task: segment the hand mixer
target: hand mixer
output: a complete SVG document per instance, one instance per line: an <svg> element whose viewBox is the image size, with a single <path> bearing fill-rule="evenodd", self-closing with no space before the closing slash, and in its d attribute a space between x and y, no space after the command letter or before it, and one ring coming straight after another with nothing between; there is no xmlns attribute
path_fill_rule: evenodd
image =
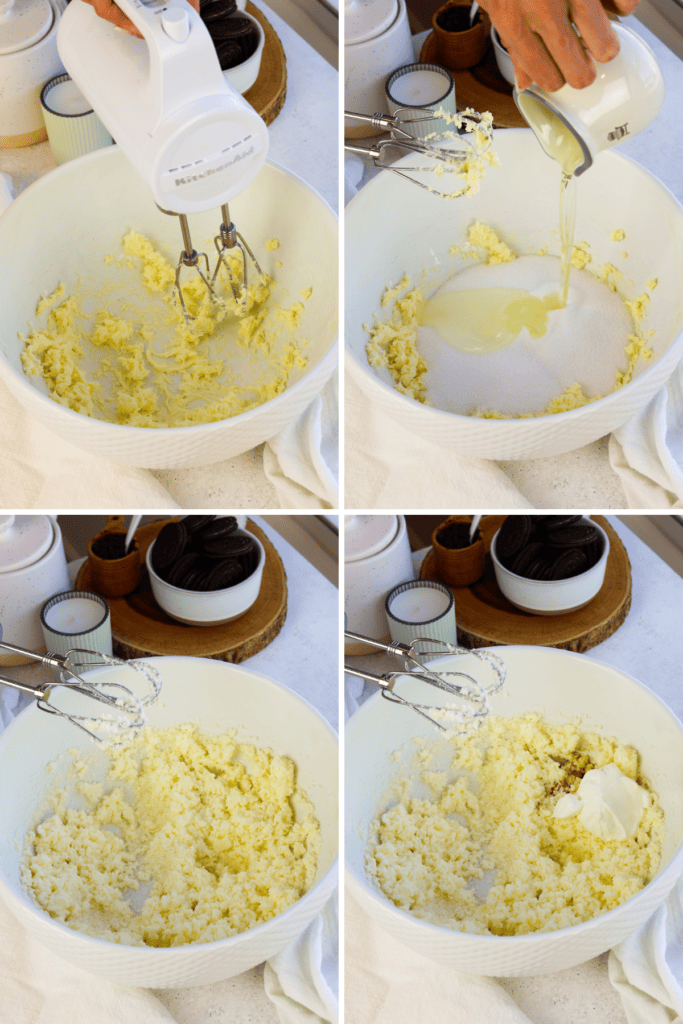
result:
<svg viewBox="0 0 683 1024"><path fill-rule="evenodd" d="M466 133L479 132L479 149L472 145L466 134L458 134L454 131L443 132L444 113L425 108L419 117L414 117L415 110L411 108L400 108L394 116L377 113L370 115L345 111L345 117L355 119L369 123L379 131L384 129L389 131L390 137L370 146L355 145L345 142L345 151L372 158L376 168L392 171L432 193L445 198L450 198L455 194L440 190L412 176L416 173L430 172L441 177L447 172L461 174L468 159L486 152L490 147L493 139L492 124L473 111L467 111L455 116L453 128L463 128ZM429 165L395 167L394 161L407 154L429 157L433 162ZM434 144L450 136L458 141L459 148L450 148Z"/></svg>
<svg viewBox="0 0 683 1024"><path fill-rule="evenodd" d="M64 656L48 652L44 655L2 641L2 627L0 624L0 649L34 660L59 671L59 682L33 685L19 682L0 676L0 684L34 697L40 710L66 718L98 743L121 743L133 738L146 722L144 707L157 700L162 686L161 677L154 667L142 661L123 661L118 658L79 648L72 649ZM52 690L63 687L86 698L105 704L113 712L99 717L62 710L54 703ZM117 666L142 676L150 691L141 699L126 685L106 679L85 680L80 673L106 666Z"/></svg>
<svg viewBox="0 0 683 1024"><path fill-rule="evenodd" d="M183 266L198 272L211 297L215 299L214 285L220 264L226 265L234 297L237 291L226 255L233 249L242 254L244 289L248 255L261 273L251 251L231 221L228 204L254 179L267 158L268 134L264 121L223 76L212 40L202 20L185 0L115 0L142 35L141 40L105 21L84 0L72 0L61 17L57 39L59 53L65 67L148 187L161 212L179 216L183 245L176 269L175 287L186 322L191 318L186 309L179 279ZM186 215L206 211L220 206L223 218L215 239L219 262L212 277L207 254L194 249Z"/></svg>
<svg viewBox="0 0 683 1024"><path fill-rule="evenodd" d="M443 731L464 733L478 727L490 712L489 698L503 687L506 676L506 666L499 656L487 650L469 650L443 641L426 638L417 638L409 645L396 641L389 643L372 639L353 632L345 631L344 636L348 640L369 645L404 661L403 669L379 675L365 670L358 670L345 664L344 673L378 684L383 698L412 709ZM458 703L440 707L407 700L394 690L395 683L402 677L417 679L457 697ZM446 655L472 655L493 672L493 680L485 685L468 673L427 666L422 659L439 657ZM449 724L444 725L437 719L442 719Z"/></svg>

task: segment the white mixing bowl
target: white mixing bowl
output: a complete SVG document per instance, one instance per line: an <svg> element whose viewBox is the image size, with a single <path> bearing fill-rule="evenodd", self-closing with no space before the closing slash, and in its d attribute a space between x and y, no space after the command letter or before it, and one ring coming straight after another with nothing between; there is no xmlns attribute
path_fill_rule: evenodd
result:
<svg viewBox="0 0 683 1024"><path fill-rule="evenodd" d="M168 250L175 266L182 244L178 220L159 211L144 183L117 147L109 147L73 160L42 177L22 193L0 218L0 244L4 271L0 276L0 375L25 408L56 433L78 447L116 462L150 468L176 468L204 465L238 455L267 440L298 416L320 391L336 366L338 226L336 216L321 197L296 175L268 161L254 181L230 205L231 217L264 268L287 290L292 302L300 301L300 290L312 287L300 331L310 341L306 349L308 367L292 372L286 391L256 408L226 420L191 427L150 429L115 424L83 416L50 399L42 379L24 376L20 358L23 345L17 333L26 334L40 296L64 283L67 292L80 276L91 273L106 281L103 256L121 251L121 239L130 228L142 232ZM220 225L219 209L188 218L195 248L207 252L214 266L216 253L212 241ZM267 251L263 243L274 236L282 242L281 250Z"/></svg>
<svg viewBox="0 0 683 1024"><path fill-rule="evenodd" d="M594 919L566 929L511 937L488 936L460 933L426 923L395 907L365 876L364 858L370 821L395 800L386 797L389 783L412 752L396 763L391 755L419 735L438 742L437 730L411 710L384 701L379 694L367 701L348 722L345 744L345 843L348 889L367 913L382 927L408 947L433 960L464 971L491 976L523 976L549 973L574 966L603 953L642 924L666 897L683 870L683 727L674 715L647 687L620 671L582 655L552 648L518 646L493 648L508 665L504 693L492 697L493 712L506 717L538 710L551 721L566 722L579 716L584 727L598 730L638 749L643 772L658 795L665 814L666 834L659 873L645 888L622 905ZM402 696L425 703L442 704L437 688L402 679L396 686ZM465 667L481 678L482 666L468 654L461 659L450 657L431 663L436 667Z"/></svg>
<svg viewBox="0 0 683 1024"><path fill-rule="evenodd" d="M53 920L36 905L21 885L19 867L21 842L50 779L45 766L68 748L81 744L79 731L69 722L29 706L0 736L0 776L6 781L0 796L0 819L4 822L0 839L0 896L28 931L59 956L91 972L123 984L150 987L188 987L230 978L269 958L302 932L321 910L337 885L338 809L338 746L335 732L310 704L277 682L235 665L202 658L167 657L147 659L163 676L161 700L147 710L150 725L166 726L194 720L207 733L218 734L237 727L239 737L291 757L296 762L298 782L313 802L323 837L315 884L298 902L276 917L244 933L220 941L169 948L132 947L91 938Z"/></svg>
<svg viewBox="0 0 683 1024"><path fill-rule="evenodd" d="M576 241L588 241L596 263L615 262L635 284L627 297L643 292L647 280L659 279L643 328L657 331L651 341L654 357L646 364L641 360L632 381L625 387L579 409L550 416L517 420L487 420L443 411L419 403L396 392L387 377L378 374L369 366L365 351L368 336L362 325L371 325L385 286L397 284L406 272L416 284L425 270L438 270L429 277L436 286L470 263L448 256L449 247L464 243L468 226L477 219L494 228L520 254L532 253L554 241L549 251L559 255L558 227L559 223L559 166L547 157L529 129L508 129L495 132L494 147L500 158L500 167L488 169L476 196L451 200L441 199L386 170L371 180L347 207L345 223L346 366L376 409L426 440L467 455L495 459L523 459L556 455L585 445L619 427L660 389L683 356L683 291L680 286L680 267L683 263L683 208L671 193L645 169L616 152L603 153L578 183ZM623 228L627 240L616 243L609 241L612 231ZM399 163L415 166L413 156ZM628 261L621 261L620 251L629 252Z"/></svg>

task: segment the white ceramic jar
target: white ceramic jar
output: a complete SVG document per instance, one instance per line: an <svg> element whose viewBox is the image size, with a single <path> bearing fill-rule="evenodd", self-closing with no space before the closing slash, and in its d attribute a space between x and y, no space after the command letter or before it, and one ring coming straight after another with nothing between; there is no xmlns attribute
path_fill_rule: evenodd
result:
<svg viewBox="0 0 683 1024"><path fill-rule="evenodd" d="M551 94L534 83L521 91L513 89L513 97L520 111L535 133L543 149L557 160L557 140L568 129L574 139L575 160L579 162L573 173L578 176L590 167L598 154L639 133L657 116L665 99L665 83L656 56L642 38L629 28L613 22L612 26L619 40L620 50L616 57L607 63L595 62L596 80L586 88L576 89L567 84Z"/></svg>
<svg viewBox="0 0 683 1024"><path fill-rule="evenodd" d="M0 515L0 619L4 638L7 642L35 651L46 651L40 620L40 611L45 601L57 593L68 591L71 587L60 529L55 518L43 515L11 515ZM20 656L0 654L0 665L18 665L30 661Z"/></svg>
<svg viewBox="0 0 683 1024"><path fill-rule="evenodd" d="M66 6L66 0L0 0L0 148L17 148L35 144L47 138L40 100L40 92L47 81L65 70L57 51L56 35L60 17Z"/></svg>
<svg viewBox="0 0 683 1024"><path fill-rule="evenodd" d="M345 109L357 113L372 114L386 111L385 81L391 72L401 66L412 63L415 59L405 0L345 0ZM360 137L377 134L377 130L350 120L346 128L347 137Z"/></svg>
<svg viewBox="0 0 683 1024"><path fill-rule="evenodd" d="M366 516L345 516L344 554L345 560L345 610L348 630L375 639L390 639L384 605L388 593L398 584L414 579L415 575L405 519L403 515ZM368 652L368 646L346 642L345 653L350 655Z"/></svg>

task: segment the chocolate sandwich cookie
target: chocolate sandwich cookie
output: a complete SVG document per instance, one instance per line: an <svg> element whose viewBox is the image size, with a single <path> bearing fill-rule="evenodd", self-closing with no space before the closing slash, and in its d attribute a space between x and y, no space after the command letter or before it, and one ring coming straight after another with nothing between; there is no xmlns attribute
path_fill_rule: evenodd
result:
<svg viewBox="0 0 683 1024"><path fill-rule="evenodd" d="M257 567L259 560L259 553L256 545L252 545L251 550L239 556L238 560L244 572L245 578L251 575Z"/></svg>
<svg viewBox="0 0 683 1024"><path fill-rule="evenodd" d="M216 41L215 45L216 51L220 66L223 71L227 70L241 63L244 58L241 45L237 41L228 39Z"/></svg>
<svg viewBox="0 0 683 1024"><path fill-rule="evenodd" d="M550 568L549 579L554 580L568 579L584 572L589 568L588 558L580 548L571 548L562 552Z"/></svg>
<svg viewBox="0 0 683 1024"><path fill-rule="evenodd" d="M183 518L183 524L190 535L201 531L201 530L216 518L212 515L191 515Z"/></svg>
<svg viewBox="0 0 683 1024"><path fill-rule="evenodd" d="M504 564L521 550L529 542L531 531L531 518L527 515L511 515L506 518L498 533L496 541L496 553L500 561Z"/></svg>
<svg viewBox="0 0 683 1024"><path fill-rule="evenodd" d="M182 556L187 542L187 531L182 521L166 524L159 533L154 543L151 560L153 568L159 575L163 575L163 570Z"/></svg>
<svg viewBox="0 0 683 1024"><path fill-rule="evenodd" d="M579 513L578 515L551 515L540 517L544 520L543 525L546 531L554 530L567 527L581 521L582 517Z"/></svg>
<svg viewBox="0 0 683 1024"><path fill-rule="evenodd" d="M199 531L200 539L202 544L220 538L230 535L237 530L237 520L235 516L221 516L213 519Z"/></svg>
<svg viewBox="0 0 683 1024"><path fill-rule="evenodd" d="M225 589L233 586L244 578L243 570L236 559L227 559L216 564L216 566L208 573L204 587L208 591Z"/></svg>
<svg viewBox="0 0 683 1024"><path fill-rule="evenodd" d="M207 25L216 20L221 20L229 17L235 14L237 10L237 0L203 0L200 6L200 15L202 19Z"/></svg>
<svg viewBox="0 0 683 1024"><path fill-rule="evenodd" d="M253 544L251 538L241 535L229 535L208 541L203 544L203 550L204 554L212 558L235 558L242 554L246 554L252 548Z"/></svg>
<svg viewBox="0 0 683 1024"><path fill-rule="evenodd" d="M599 534L596 528L591 524L587 522L583 522L570 525L560 529L554 529L548 532L548 543L553 547L568 548L572 548L576 547L581 548L595 541L599 538Z"/></svg>
<svg viewBox="0 0 683 1024"><path fill-rule="evenodd" d="M527 577L527 571L530 565L538 560L546 549L546 545L541 541L535 541L526 545L513 559L509 567L510 571L519 576Z"/></svg>
<svg viewBox="0 0 683 1024"><path fill-rule="evenodd" d="M173 586L183 589L191 589L187 587L187 578L192 570L196 570L198 560L197 555L192 552L186 552L175 562L165 570L165 577L166 582Z"/></svg>
<svg viewBox="0 0 683 1024"><path fill-rule="evenodd" d="M254 30L254 26L250 19L242 16L218 17L207 22L207 27L214 41L228 39L237 40L242 37L250 35Z"/></svg>

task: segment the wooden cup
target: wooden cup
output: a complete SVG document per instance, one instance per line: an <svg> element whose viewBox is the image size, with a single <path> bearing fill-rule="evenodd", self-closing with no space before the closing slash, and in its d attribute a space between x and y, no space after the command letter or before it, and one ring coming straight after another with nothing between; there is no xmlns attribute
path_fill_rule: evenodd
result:
<svg viewBox="0 0 683 1024"><path fill-rule="evenodd" d="M122 516L109 516L105 528L88 543L88 556L91 569L93 589L104 597L123 597L133 592L138 585L141 571L140 556L137 540L134 539L130 553L119 559L102 559L93 552L93 544L103 537L110 534L122 534L125 539L126 530Z"/></svg>
<svg viewBox="0 0 683 1024"><path fill-rule="evenodd" d="M435 554L436 570L438 579L448 585L457 587L468 586L478 581L484 574L486 562L486 553L484 543L480 533L480 537L473 544L461 549L451 549L443 547L437 540L438 533L451 523L464 523L470 526L471 520L469 516L463 515L453 515L437 527L432 534L432 543Z"/></svg>
<svg viewBox="0 0 683 1024"><path fill-rule="evenodd" d="M446 31L437 22L438 16L453 7L463 7L469 12L471 5L470 0L449 0L446 4L437 10L431 19L438 61L451 70L463 70L477 65L483 58L487 50L490 22L482 9L479 10L479 19L472 28L459 31Z"/></svg>

